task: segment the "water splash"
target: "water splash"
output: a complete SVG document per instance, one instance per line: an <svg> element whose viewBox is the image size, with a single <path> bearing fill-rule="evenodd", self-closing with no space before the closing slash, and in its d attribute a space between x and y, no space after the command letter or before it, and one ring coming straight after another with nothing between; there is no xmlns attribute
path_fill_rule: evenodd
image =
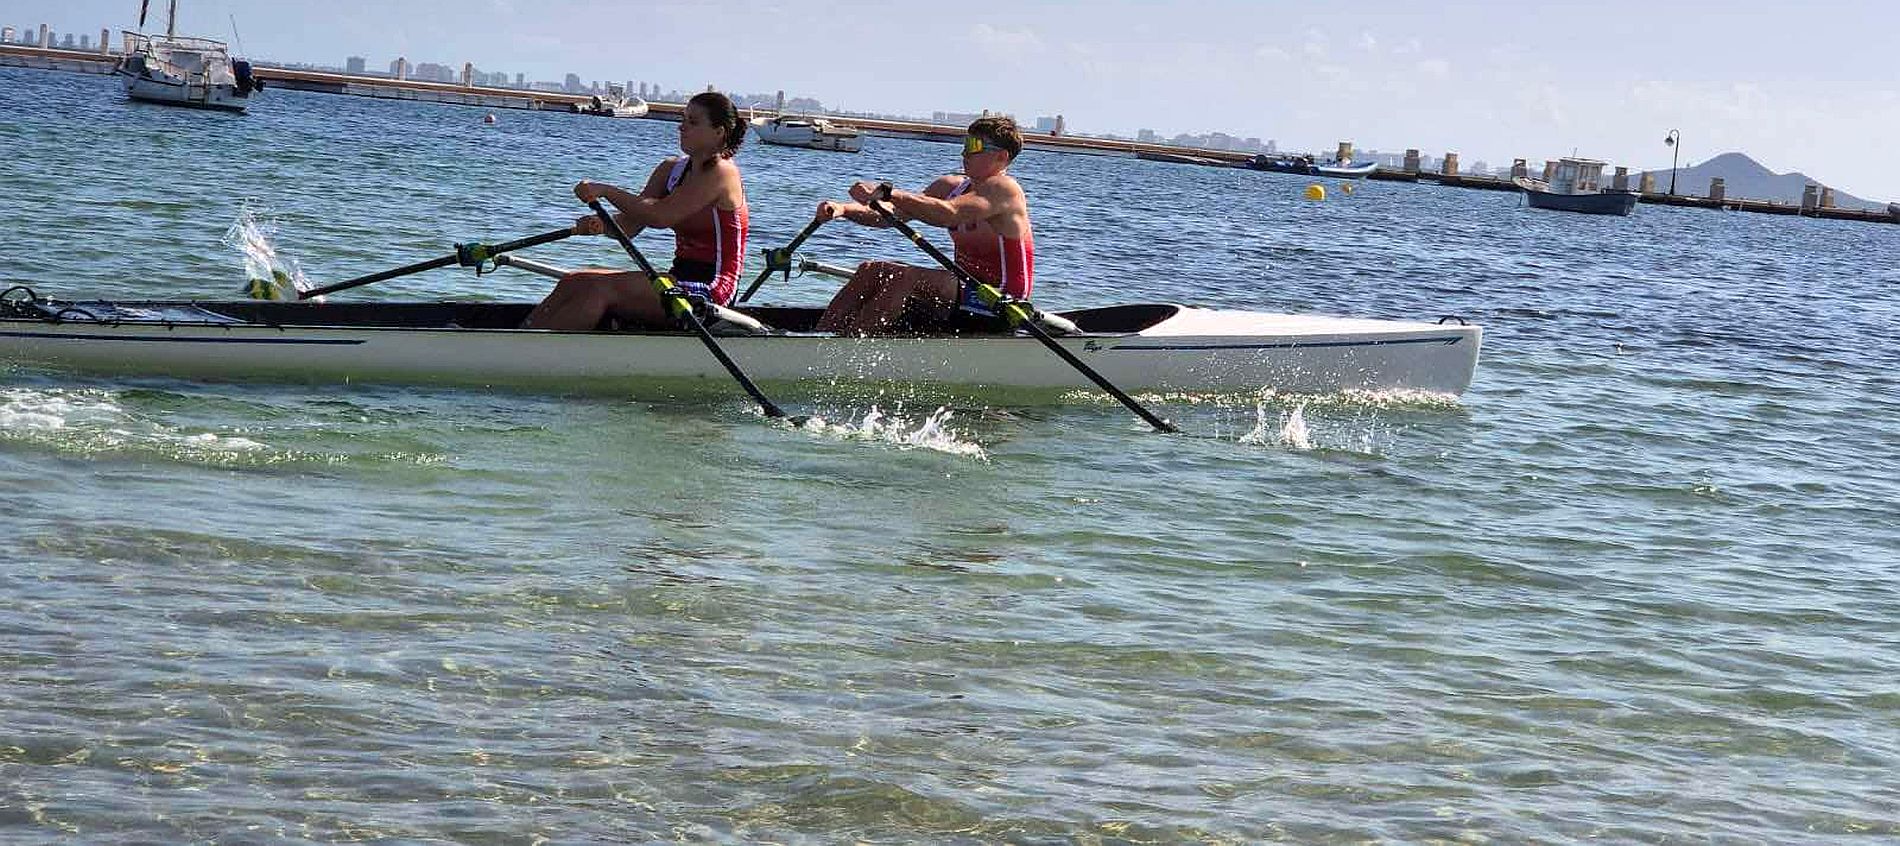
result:
<svg viewBox="0 0 1900 846"><path fill-rule="evenodd" d="M853 440L879 442L905 449L924 449L987 461L987 452L979 445L948 425L954 414L950 409L941 406L923 419L915 423L903 414L901 407L889 415L874 404L863 417L855 422L832 423L819 416L813 416L802 425L804 431L828 435L840 440Z"/></svg>
<svg viewBox="0 0 1900 846"><path fill-rule="evenodd" d="M1239 443L1254 445L1276 444L1303 451L1313 449L1311 434L1305 418L1306 403L1302 402L1276 418L1269 413L1268 398L1263 397L1256 407L1256 423L1253 429L1239 439Z"/></svg>
<svg viewBox="0 0 1900 846"><path fill-rule="evenodd" d="M268 219L268 213L259 211L247 203L240 210L238 218L224 236L224 243L237 250L243 261L247 280L241 292L253 299L296 300L299 293L312 287L295 258L279 255L273 243L276 225Z"/></svg>

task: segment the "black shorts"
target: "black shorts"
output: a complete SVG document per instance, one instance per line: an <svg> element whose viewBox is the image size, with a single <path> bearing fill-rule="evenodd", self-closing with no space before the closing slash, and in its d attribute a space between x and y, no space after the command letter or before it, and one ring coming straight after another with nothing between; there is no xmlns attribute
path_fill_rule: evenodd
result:
<svg viewBox="0 0 1900 846"><path fill-rule="evenodd" d="M1006 318L987 309L976 296L971 286L959 282L959 300L954 304L921 301L915 298L906 303L904 311L897 325L907 330L921 332L946 332L954 334L1009 334L1014 331Z"/></svg>

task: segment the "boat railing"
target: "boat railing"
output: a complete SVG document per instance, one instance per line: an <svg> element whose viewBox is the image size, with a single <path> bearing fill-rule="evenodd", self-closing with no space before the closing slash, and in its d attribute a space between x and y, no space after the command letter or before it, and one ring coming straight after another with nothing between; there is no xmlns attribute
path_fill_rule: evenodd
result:
<svg viewBox="0 0 1900 846"><path fill-rule="evenodd" d="M122 31L126 39L125 45L128 53L147 49L187 51L223 54L229 52L226 43L214 39L186 36L149 35L131 31Z"/></svg>

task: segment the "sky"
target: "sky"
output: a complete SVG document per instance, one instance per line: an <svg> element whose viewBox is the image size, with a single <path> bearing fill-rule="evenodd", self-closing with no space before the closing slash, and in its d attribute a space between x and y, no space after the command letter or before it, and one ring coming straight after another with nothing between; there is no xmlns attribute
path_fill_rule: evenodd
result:
<svg viewBox="0 0 1900 846"><path fill-rule="evenodd" d="M1679 131L1683 167L1729 151L1744 152L1776 172L1799 171L1864 200L1900 200L1900 161L1890 152L1900 138L1900 0L1815 0L1803 3L1601 0L1587 3L1257 2L1226 0L1047 2L1040 0L909 2L901 0L584 2L580 0L180 0L180 33L227 38L253 58L340 66L352 54L383 68L396 56L557 81L571 71L586 80L648 82L678 90L776 91L815 98L835 109L928 116L932 111L1003 111L1025 120L1062 113L1071 131L1101 134L1224 132L1275 140L1281 149L1330 151L1339 140L1382 151L1458 152L1465 166L1576 154L1642 170L1671 166L1664 135ZM134 25L137 0L0 0L0 24L88 33ZM154 0L152 28L162 28L165 0Z"/></svg>

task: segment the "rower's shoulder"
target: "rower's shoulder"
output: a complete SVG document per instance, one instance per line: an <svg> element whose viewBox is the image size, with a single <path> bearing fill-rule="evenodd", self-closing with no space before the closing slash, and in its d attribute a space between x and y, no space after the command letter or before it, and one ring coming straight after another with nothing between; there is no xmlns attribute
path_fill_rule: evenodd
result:
<svg viewBox="0 0 1900 846"><path fill-rule="evenodd" d="M942 198L946 197L960 185L966 178L963 174L953 173L939 176L928 185L924 192L927 196Z"/></svg>

